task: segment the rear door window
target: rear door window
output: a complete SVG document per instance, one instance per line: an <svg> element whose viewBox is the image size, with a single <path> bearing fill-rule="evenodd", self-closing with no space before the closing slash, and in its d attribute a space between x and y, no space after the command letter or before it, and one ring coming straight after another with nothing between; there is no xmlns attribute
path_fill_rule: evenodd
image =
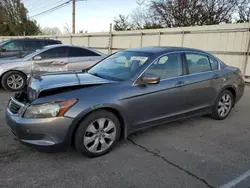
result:
<svg viewBox="0 0 250 188"><path fill-rule="evenodd" d="M78 57L93 56L100 56L100 55L94 52L87 49L74 47L70 47L69 56L70 57Z"/></svg>
<svg viewBox="0 0 250 188"><path fill-rule="evenodd" d="M50 59L59 58L63 58L68 57L68 47L59 47L51 49L50 49L46 51L41 53L40 55L42 58L43 59Z"/></svg>
<svg viewBox="0 0 250 188"><path fill-rule="evenodd" d="M24 44L24 50L29 51L35 51L36 49L40 49L42 46L40 42L38 41L25 41Z"/></svg>
<svg viewBox="0 0 250 188"><path fill-rule="evenodd" d="M210 64L208 57L206 55L191 53L186 53L187 66L190 74L200 73L210 71L212 70Z"/></svg>

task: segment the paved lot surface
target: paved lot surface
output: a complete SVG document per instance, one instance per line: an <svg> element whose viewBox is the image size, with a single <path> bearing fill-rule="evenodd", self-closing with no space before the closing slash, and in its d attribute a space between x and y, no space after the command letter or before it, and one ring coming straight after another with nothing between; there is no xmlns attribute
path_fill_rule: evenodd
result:
<svg viewBox="0 0 250 188"><path fill-rule="evenodd" d="M129 137L129 140L121 140L117 147L110 153L99 158L89 159L82 156L73 149L67 152L45 154L38 152L20 144L19 142L15 140L9 131L4 120L4 109L7 101L10 94L1 90L0 93L0 188L32 188L36 187L43 188L47 187L66 188L94 187L103 188L110 187L121 188L125 187L134 188L158 188L181 187L194 188L219 187L227 183L236 178L250 169L250 86L245 90L245 95L233 110L230 116L225 121L216 121L206 117L200 117L159 126L147 130L136 134ZM250 187L250 179L247 179L235 187Z"/></svg>

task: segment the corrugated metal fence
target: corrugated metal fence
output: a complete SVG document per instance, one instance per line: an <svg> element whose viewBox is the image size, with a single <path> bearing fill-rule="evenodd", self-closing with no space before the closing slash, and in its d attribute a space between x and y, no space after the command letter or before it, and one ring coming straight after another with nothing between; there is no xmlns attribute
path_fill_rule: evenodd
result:
<svg viewBox="0 0 250 188"><path fill-rule="evenodd" d="M225 24L208 26L173 28L145 30L113 32L88 33L71 35L49 36L30 36L28 37L47 38L51 38L60 40L65 44L81 45L94 48L105 53L111 53L115 51L128 48L148 46L179 46L196 48L211 52L213 54L229 65L235 66L240 68L249 79L250 77L250 59L248 58L250 46L250 23L245 23L243 24ZM22 36L18 37L11 37L0 37L0 41L15 38L23 38Z"/></svg>

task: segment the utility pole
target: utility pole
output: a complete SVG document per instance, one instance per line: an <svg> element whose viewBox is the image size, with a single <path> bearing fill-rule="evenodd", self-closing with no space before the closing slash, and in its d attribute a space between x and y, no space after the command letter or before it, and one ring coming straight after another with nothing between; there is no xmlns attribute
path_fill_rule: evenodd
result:
<svg viewBox="0 0 250 188"><path fill-rule="evenodd" d="M75 8L76 0L72 0L72 33L75 34Z"/></svg>
<svg viewBox="0 0 250 188"><path fill-rule="evenodd" d="M111 54L112 52L112 23L110 23L109 36L108 50L108 54Z"/></svg>

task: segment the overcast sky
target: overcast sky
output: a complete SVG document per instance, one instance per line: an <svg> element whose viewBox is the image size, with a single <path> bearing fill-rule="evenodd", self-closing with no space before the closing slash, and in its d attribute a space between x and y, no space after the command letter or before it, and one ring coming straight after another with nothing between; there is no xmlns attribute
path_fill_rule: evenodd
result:
<svg viewBox="0 0 250 188"><path fill-rule="evenodd" d="M87 1L78 1L76 4L76 31L82 30L90 32L107 31L109 30L109 24L113 22L114 17L120 14L128 15L133 9L137 7L136 0L89 0ZM72 25L72 4L68 5L51 13L41 15L33 18L37 20L37 22L43 27L59 27L63 32L63 28L67 23L71 29ZM68 0L22 0L22 1L29 12L29 16L31 17L37 14L47 10L67 1Z"/></svg>

